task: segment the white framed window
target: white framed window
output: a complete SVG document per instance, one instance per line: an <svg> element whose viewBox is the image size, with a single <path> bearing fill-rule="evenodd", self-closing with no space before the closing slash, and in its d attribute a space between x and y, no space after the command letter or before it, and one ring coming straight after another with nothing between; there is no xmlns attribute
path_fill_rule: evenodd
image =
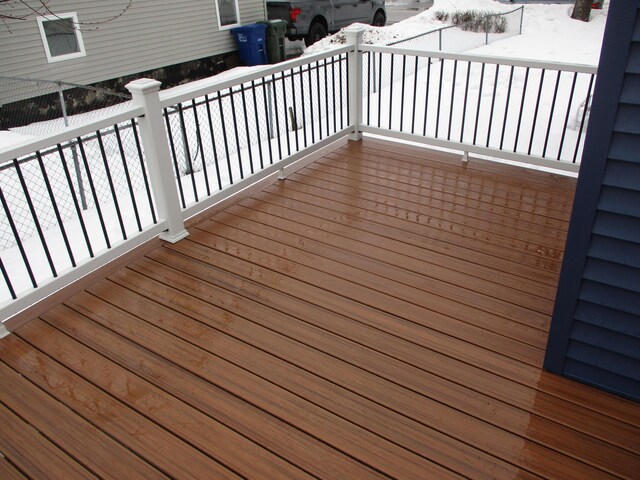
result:
<svg viewBox="0 0 640 480"><path fill-rule="evenodd" d="M39 28L48 62L50 63L85 56L86 54L81 32L77 27L79 25L76 13L64 13L62 14L50 15L37 18Z"/></svg>
<svg viewBox="0 0 640 480"><path fill-rule="evenodd" d="M240 17L239 13L238 0L215 0L216 5L219 29L222 30L232 28L240 25Z"/></svg>

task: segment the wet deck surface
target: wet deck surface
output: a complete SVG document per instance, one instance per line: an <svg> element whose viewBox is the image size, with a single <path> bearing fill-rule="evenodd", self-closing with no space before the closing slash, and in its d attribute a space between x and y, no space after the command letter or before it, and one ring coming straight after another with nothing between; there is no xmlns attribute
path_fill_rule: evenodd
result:
<svg viewBox="0 0 640 480"><path fill-rule="evenodd" d="M229 478L440 479L451 478L552 479L638 478L640 467L640 405L543 372L541 367L574 188L575 180L477 161L465 167L445 155L368 139L339 148L313 164L193 227L187 240L158 247L0 340L0 478Z"/></svg>

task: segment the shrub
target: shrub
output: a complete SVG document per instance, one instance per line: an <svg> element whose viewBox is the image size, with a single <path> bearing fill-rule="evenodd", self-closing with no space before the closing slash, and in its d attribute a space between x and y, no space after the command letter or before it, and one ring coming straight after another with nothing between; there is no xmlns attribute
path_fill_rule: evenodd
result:
<svg viewBox="0 0 640 480"><path fill-rule="evenodd" d="M438 20L444 22L449 22L453 25L466 31L496 33L505 33L507 29L508 23L506 18L499 14L495 14L474 10L465 10L463 11L455 11L451 13L440 11L434 12L434 17Z"/></svg>

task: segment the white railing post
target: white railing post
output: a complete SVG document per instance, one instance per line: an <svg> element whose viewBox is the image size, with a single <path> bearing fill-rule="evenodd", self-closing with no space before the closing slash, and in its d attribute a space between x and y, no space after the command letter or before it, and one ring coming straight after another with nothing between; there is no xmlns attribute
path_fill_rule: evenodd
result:
<svg viewBox="0 0 640 480"><path fill-rule="evenodd" d="M354 127L354 132L348 136L350 140L359 140L363 137L360 129L362 116L363 83L362 52L359 51L359 47L362 42L364 31L363 26L354 26L344 30L347 40L347 44L353 46L353 51L348 52L349 90L349 117L351 122Z"/></svg>
<svg viewBox="0 0 640 480"><path fill-rule="evenodd" d="M155 204L160 218L166 221L168 229L160 235L161 239L174 243L186 237L188 233L185 228L180 207L175 177L170 159L170 153L162 115L158 93L160 89L161 82L150 79L138 79L125 86L131 92L134 104L145 109L145 115L138 118L140 133L148 168Z"/></svg>

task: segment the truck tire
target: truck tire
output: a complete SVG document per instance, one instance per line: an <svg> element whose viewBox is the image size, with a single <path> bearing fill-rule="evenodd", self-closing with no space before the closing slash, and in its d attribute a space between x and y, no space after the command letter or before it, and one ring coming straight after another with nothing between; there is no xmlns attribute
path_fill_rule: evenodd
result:
<svg viewBox="0 0 640 480"><path fill-rule="evenodd" d="M373 18L372 25L374 26L381 27L385 25L386 23L386 19L385 15L381 10L377 11Z"/></svg>
<svg viewBox="0 0 640 480"><path fill-rule="evenodd" d="M308 33L305 37L305 43L307 47L311 46L313 44L318 41L327 36L327 29L321 21L315 20L311 25Z"/></svg>

